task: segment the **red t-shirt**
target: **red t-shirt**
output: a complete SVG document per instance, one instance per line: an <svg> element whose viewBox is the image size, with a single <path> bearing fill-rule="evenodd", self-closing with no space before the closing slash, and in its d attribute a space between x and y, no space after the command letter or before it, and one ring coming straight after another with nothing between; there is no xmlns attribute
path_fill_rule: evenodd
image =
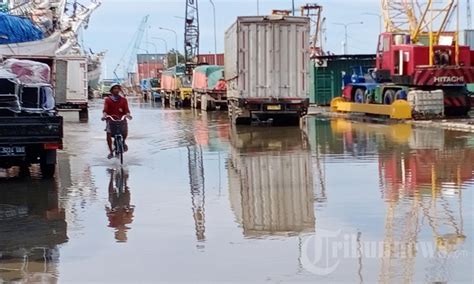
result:
<svg viewBox="0 0 474 284"><path fill-rule="evenodd" d="M109 96L105 99L104 108L103 112L117 119L121 119L124 116L130 112L127 99L123 98L125 97L120 96L120 99L117 101L112 100Z"/></svg>

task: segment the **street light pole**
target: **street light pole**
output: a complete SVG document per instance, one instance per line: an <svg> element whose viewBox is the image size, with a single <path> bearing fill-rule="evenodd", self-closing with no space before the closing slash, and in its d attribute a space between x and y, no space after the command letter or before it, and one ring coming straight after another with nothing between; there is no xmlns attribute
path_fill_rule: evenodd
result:
<svg viewBox="0 0 474 284"><path fill-rule="evenodd" d="M218 65L217 58L217 39L216 22L216 8L213 0L209 0L212 6L213 6L214 22L214 64L217 65Z"/></svg>
<svg viewBox="0 0 474 284"><path fill-rule="evenodd" d="M364 13L361 15L364 15L375 16L379 18L379 34L382 34L383 28L382 15L375 13Z"/></svg>
<svg viewBox="0 0 474 284"><path fill-rule="evenodd" d="M260 5L259 0L257 0L257 14L259 17L260 13Z"/></svg>
<svg viewBox="0 0 474 284"><path fill-rule="evenodd" d="M178 36L176 31L175 30L161 27L159 27L160 30L164 30L169 31L173 33L174 33L175 37L175 42L176 48L175 52L176 60L176 66L177 66L179 62L178 47Z"/></svg>
<svg viewBox="0 0 474 284"><path fill-rule="evenodd" d="M352 25L360 25L364 23L362 22L352 22L350 23L334 23L334 25L336 25L343 26L344 28L345 33L344 48L344 55L348 54L348 27Z"/></svg>
<svg viewBox="0 0 474 284"><path fill-rule="evenodd" d="M168 54L168 45L166 40L162 38L158 37L152 37L152 39L159 40L163 42L165 46L166 61L165 68L167 68L167 64L168 60L167 58ZM165 63L164 61L163 63Z"/></svg>

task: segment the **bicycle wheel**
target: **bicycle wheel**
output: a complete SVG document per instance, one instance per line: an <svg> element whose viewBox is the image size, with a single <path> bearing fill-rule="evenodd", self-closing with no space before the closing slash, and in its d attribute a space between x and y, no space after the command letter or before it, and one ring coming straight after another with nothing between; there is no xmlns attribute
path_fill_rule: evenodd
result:
<svg viewBox="0 0 474 284"><path fill-rule="evenodd" d="M116 150L117 156L120 160L121 165L123 165L123 157L124 149L123 140L122 136L117 136L116 139L117 146Z"/></svg>

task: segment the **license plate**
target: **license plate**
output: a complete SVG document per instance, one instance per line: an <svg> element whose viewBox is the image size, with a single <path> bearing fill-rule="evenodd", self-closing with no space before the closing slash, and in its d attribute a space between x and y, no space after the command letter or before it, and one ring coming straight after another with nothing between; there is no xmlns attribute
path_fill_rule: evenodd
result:
<svg viewBox="0 0 474 284"><path fill-rule="evenodd" d="M276 111L282 110L281 109L281 105L268 105L267 108L267 110Z"/></svg>
<svg viewBox="0 0 474 284"><path fill-rule="evenodd" d="M20 156L24 156L25 154L25 147L17 146L13 147L0 147L0 156L6 157L5 156L9 157Z"/></svg>

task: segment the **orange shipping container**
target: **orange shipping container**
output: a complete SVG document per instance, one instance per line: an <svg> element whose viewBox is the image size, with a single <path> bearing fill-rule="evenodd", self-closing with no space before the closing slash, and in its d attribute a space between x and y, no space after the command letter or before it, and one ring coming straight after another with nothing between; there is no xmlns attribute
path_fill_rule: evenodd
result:
<svg viewBox="0 0 474 284"><path fill-rule="evenodd" d="M209 65L215 65L224 66L224 54L217 54L217 56L213 55L215 54L200 54L202 55L198 55L198 63L205 63ZM214 61L216 61L215 58L217 57L217 62Z"/></svg>

